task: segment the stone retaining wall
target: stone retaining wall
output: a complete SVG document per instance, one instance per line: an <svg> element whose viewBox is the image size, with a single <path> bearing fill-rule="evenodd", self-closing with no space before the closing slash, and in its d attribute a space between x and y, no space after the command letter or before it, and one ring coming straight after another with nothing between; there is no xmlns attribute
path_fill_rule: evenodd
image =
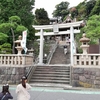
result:
<svg viewBox="0 0 100 100"><path fill-rule="evenodd" d="M72 86L77 87L93 88L100 88L100 68L73 68L72 71Z"/></svg>
<svg viewBox="0 0 100 100"><path fill-rule="evenodd" d="M12 84L18 84L19 83L22 76L27 74L27 68L25 67L21 68L23 67L13 68L15 67L0 67L0 84L7 84L5 83Z"/></svg>

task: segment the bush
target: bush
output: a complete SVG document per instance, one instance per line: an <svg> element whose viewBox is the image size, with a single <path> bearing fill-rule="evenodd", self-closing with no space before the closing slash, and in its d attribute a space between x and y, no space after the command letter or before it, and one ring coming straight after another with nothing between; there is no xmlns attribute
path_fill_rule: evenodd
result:
<svg viewBox="0 0 100 100"><path fill-rule="evenodd" d="M5 44L0 45L0 54L11 54L12 50L11 48L11 44L7 43L3 43Z"/></svg>

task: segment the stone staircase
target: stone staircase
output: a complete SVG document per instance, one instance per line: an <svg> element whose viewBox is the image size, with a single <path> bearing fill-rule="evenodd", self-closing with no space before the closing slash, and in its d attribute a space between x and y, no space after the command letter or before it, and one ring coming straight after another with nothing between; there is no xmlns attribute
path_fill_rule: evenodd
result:
<svg viewBox="0 0 100 100"><path fill-rule="evenodd" d="M60 88L69 87L71 82L70 79L71 81L71 76L70 71L71 73L70 60L70 51L68 46L68 52L65 56L64 51L64 50L63 46L65 45L59 44L53 56L49 65L44 65L46 64L39 66L37 66L33 74L29 83L33 86L38 87L36 86L41 87L55 87L59 88L58 87Z"/></svg>
<svg viewBox="0 0 100 100"><path fill-rule="evenodd" d="M71 79L70 74L70 68L71 70L70 66L64 65L46 65L44 66L37 66L36 69L31 78L30 83L32 86L39 86L54 87L62 87L65 86L63 87L70 85L70 77Z"/></svg>
<svg viewBox="0 0 100 100"><path fill-rule="evenodd" d="M51 60L50 64L70 64L70 47L68 45L68 51L66 55L64 53L64 45L59 44Z"/></svg>

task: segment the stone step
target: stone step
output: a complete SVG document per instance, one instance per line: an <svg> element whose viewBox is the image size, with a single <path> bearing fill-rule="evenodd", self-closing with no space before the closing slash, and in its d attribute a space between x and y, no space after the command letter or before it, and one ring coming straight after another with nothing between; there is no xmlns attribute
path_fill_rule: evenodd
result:
<svg viewBox="0 0 100 100"><path fill-rule="evenodd" d="M51 64L45 65L46 64L42 65L36 65L39 67L70 67L70 65L68 64Z"/></svg>
<svg viewBox="0 0 100 100"><path fill-rule="evenodd" d="M70 69L70 67L37 67L37 69L66 69L64 70L69 69Z"/></svg>
<svg viewBox="0 0 100 100"><path fill-rule="evenodd" d="M29 84L33 87L44 87L49 88L47 87L52 88L57 88L62 89L60 88L64 89L63 88L71 89L72 87L72 86L68 84L65 84L61 83L63 84L55 83L47 83L49 84L45 83L40 82L42 83L33 82L35 83L31 83Z"/></svg>
<svg viewBox="0 0 100 100"><path fill-rule="evenodd" d="M35 79L31 79L30 84L32 81L32 83L37 82L41 83L39 82L44 83L61 83L66 84L70 84L70 81L68 80L46 80L38 79L40 80Z"/></svg>
<svg viewBox="0 0 100 100"><path fill-rule="evenodd" d="M54 70L46 69L44 70L34 70L37 72L46 72L44 71L49 72L70 72L70 70Z"/></svg>
<svg viewBox="0 0 100 100"><path fill-rule="evenodd" d="M70 77L69 74L64 75L66 74L33 74L33 77L38 77L36 76L41 77L41 76L44 77L42 76L47 77Z"/></svg>
<svg viewBox="0 0 100 100"><path fill-rule="evenodd" d="M66 68L61 67L63 68L59 67L61 68L53 67L46 67L38 68L37 66L36 70L49 70L47 69L51 70L49 69L54 70L62 70L60 69L65 70L70 70L70 68L64 67Z"/></svg>
<svg viewBox="0 0 100 100"><path fill-rule="evenodd" d="M70 66L60 65L57 66L55 65L51 66L38 66L32 76L30 82L30 83L34 84L35 83L39 84L37 83L41 84L39 83L44 84L70 84Z"/></svg>
<svg viewBox="0 0 100 100"><path fill-rule="evenodd" d="M70 70L70 67L37 67L36 70Z"/></svg>
<svg viewBox="0 0 100 100"><path fill-rule="evenodd" d="M63 74L67 75L70 74L70 71L60 72L46 71L45 73L45 71L41 72L43 71L35 71L34 74L38 73L39 74Z"/></svg>
<svg viewBox="0 0 100 100"><path fill-rule="evenodd" d="M61 72L67 71L67 72L71 70L69 69L59 69L55 68L57 69L49 68L47 69L37 69L34 71L61 71L59 72L63 71Z"/></svg>
<svg viewBox="0 0 100 100"><path fill-rule="evenodd" d="M35 78L35 76L31 78L34 79L41 80L39 79L45 80L49 80L47 79L52 80L69 80L71 78L65 77L47 77L49 76L45 77L41 76L41 77L36 76Z"/></svg>
<svg viewBox="0 0 100 100"><path fill-rule="evenodd" d="M59 65L51 65L49 66L46 65L42 66L37 66L37 68L70 68L69 64L68 66L66 65L62 66L62 65L57 66Z"/></svg>

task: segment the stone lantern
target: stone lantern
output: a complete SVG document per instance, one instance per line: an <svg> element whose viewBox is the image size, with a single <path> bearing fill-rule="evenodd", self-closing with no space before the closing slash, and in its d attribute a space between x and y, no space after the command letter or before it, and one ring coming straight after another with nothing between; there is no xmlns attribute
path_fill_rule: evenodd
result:
<svg viewBox="0 0 100 100"><path fill-rule="evenodd" d="M86 38L86 34L84 32L83 36L84 37L80 39L80 42L83 44L79 47L82 48L83 52L83 54L87 54L87 51L89 47L88 42L91 40L88 38Z"/></svg>
<svg viewBox="0 0 100 100"><path fill-rule="evenodd" d="M34 53L34 49L32 48L31 47L28 51L29 56L30 55L33 55Z"/></svg>
<svg viewBox="0 0 100 100"><path fill-rule="evenodd" d="M18 45L14 48L16 48L18 52L17 54L19 55L23 54L21 53L23 49L21 45L22 38L21 34L18 38L19 39L15 41L15 45L16 44Z"/></svg>

